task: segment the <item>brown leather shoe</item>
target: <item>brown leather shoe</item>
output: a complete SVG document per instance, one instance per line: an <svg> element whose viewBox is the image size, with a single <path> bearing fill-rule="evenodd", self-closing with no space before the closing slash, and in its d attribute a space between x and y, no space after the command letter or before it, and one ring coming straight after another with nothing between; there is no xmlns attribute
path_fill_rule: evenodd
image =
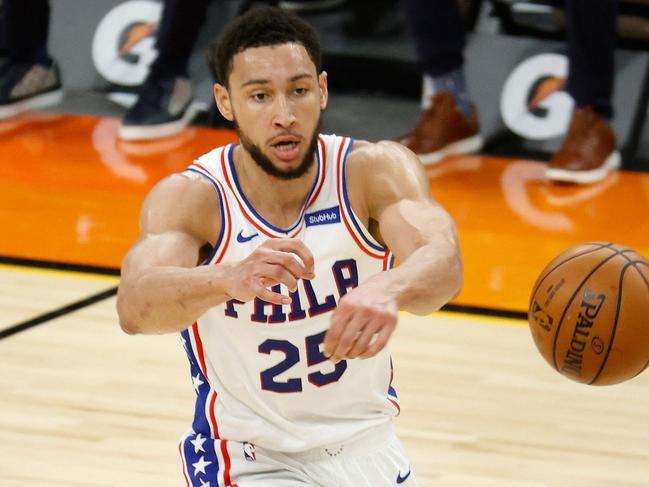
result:
<svg viewBox="0 0 649 487"><path fill-rule="evenodd" d="M479 127L475 110L472 106L472 115L468 117L458 110L456 104L454 96L448 92L438 92L432 96L432 103L431 107L423 111L417 124L411 132L399 138L398 141L416 153L424 164L434 164L447 155L470 153L480 150L483 144L483 139L479 132Z"/></svg>
<svg viewBox="0 0 649 487"><path fill-rule="evenodd" d="M569 130L561 147L553 156L546 171L546 175L550 180L583 184L593 183L602 180L612 171L620 167L621 163L620 153L616 150L616 138L613 131L591 107L579 107L574 110Z"/></svg>

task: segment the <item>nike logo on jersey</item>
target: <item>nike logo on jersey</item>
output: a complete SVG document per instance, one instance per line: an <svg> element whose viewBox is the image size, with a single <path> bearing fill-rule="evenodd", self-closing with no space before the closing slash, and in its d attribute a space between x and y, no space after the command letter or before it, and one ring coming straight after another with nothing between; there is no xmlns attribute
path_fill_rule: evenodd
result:
<svg viewBox="0 0 649 487"><path fill-rule="evenodd" d="M411 474L411 469L409 468L408 472L403 476L401 476L401 473L398 474L396 481L397 484L401 484L407 480Z"/></svg>
<svg viewBox="0 0 649 487"><path fill-rule="evenodd" d="M243 230L238 233L238 234L236 238L239 243L244 243L249 241L258 236L258 233L255 233L248 236L244 236L243 234Z"/></svg>

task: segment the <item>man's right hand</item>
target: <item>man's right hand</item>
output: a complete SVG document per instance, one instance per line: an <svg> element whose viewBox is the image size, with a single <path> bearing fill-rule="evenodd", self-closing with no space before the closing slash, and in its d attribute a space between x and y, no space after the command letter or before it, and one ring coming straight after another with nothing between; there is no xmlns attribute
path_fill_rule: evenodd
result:
<svg viewBox="0 0 649 487"><path fill-rule="evenodd" d="M245 303L256 297L273 304L290 304L292 299L288 296L268 289L278 284L283 284L291 292L297 290L297 279L311 279L315 276L314 271L314 259L311 252L302 241L294 238L273 238L267 240L245 259L238 263L233 265L225 290L231 297Z"/></svg>

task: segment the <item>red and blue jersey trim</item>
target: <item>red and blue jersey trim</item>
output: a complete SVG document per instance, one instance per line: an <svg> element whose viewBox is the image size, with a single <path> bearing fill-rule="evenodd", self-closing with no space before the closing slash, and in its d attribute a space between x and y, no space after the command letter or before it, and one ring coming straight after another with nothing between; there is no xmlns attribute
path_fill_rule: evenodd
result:
<svg viewBox="0 0 649 487"><path fill-rule="evenodd" d="M284 237L292 238L299 234L304 227L304 216L306 209L312 205L317 198L324 183L326 175L326 158L325 145L319 136L318 141L318 149L316 153L317 170L315 179L305 203L297 219L291 227L284 229L274 226L262 217L247 199L241 188L237 175L233 159L233 151L237 144L229 144L223 151L221 157L222 170L226 184L235 196L243 215L258 231L271 238Z"/></svg>
<svg viewBox="0 0 649 487"><path fill-rule="evenodd" d="M352 238L363 252L374 258L386 261L383 268L387 270L387 262L389 253L389 249L378 244L359 221L352 208L348 196L345 172L347 158L353 145L354 139L343 137L337 155L337 167L338 179L337 192L343 221Z"/></svg>
<svg viewBox="0 0 649 487"><path fill-rule="evenodd" d="M179 452L181 459L183 476L188 487L203 487L207 485L218 487L238 487L232 480L232 474L231 470L232 464L228 448L228 441L220 439L213 439L191 430L179 441Z"/></svg>
<svg viewBox="0 0 649 487"><path fill-rule="evenodd" d="M190 484L186 458L183 448L188 435L185 435L180 441L178 445L178 449L181 460L183 476L188 487Z"/></svg>
<svg viewBox="0 0 649 487"><path fill-rule="evenodd" d="M230 480L231 461L227 448L227 441L220 438L219 428L215 410L218 393L209 379L199 324L195 322L187 329L180 333L190 364L192 378L197 395L192 433L184 437L179 445L179 450L183 466L183 474L188 486L204 485L203 480L216 481L216 484L228 487L237 487ZM219 263L223 258L228 247L232 232L232 220L226 191L221 182L206 167L195 161L188 170L203 175L213 184L220 198L219 204L222 224L217 241L208 259L204 260L204 265ZM201 435L207 438L199 450L193 445ZM201 475L206 475L205 480Z"/></svg>
<svg viewBox="0 0 649 487"><path fill-rule="evenodd" d="M323 137L318 137L318 146L317 159L319 166L318 175L314 184L314 190L312 190L309 198L307 198L307 202L304 210L310 207L317 199L324 184L326 178L327 164L327 159L326 146L322 138ZM301 216L304 217L304 211Z"/></svg>
<svg viewBox="0 0 649 487"><path fill-rule="evenodd" d="M197 173L207 178L215 188L219 197L219 207L221 218L221 226L218 238L213 247L213 250L203 263L208 263L212 262L216 263L221 261L226 251L229 244L232 231L232 220L227 196L224 188L221 182L207 169L198 162L194 162L187 170L191 172Z"/></svg>
<svg viewBox="0 0 649 487"><path fill-rule="evenodd" d="M397 411L397 417L401 411L399 400L396 391L392 385L394 374L392 358L390 356L390 381L388 386L387 397L389 401L393 404Z"/></svg>
<svg viewBox="0 0 649 487"><path fill-rule="evenodd" d="M192 378L197 395L194 418L191 434L185 436L180 442L179 449L183 466L183 473L188 486L200 485L197 480L203 481L203 477L198 477L198 466L204 466L203 474L208 475L205 479L216 480L216 484L228 487L238 487L231 480L231 461L227 446L227 440L221 439L215 409L218 393L209 380L205 358L203 343L198 325L196 321L192 326L180 333L189 359ZM200 451L191 445L202 435L206 439ZM196 469L192 472L190 468L191 464Z"/></svg>

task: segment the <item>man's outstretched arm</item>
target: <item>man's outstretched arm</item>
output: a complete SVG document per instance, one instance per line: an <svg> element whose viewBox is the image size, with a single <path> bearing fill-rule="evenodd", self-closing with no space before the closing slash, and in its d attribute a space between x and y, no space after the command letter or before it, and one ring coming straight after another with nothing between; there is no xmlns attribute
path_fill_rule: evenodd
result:
<svg viewBox="0 0 649 487"><path fill-rule="evenodd" d="M313 277L313 258L302 242L292 239L269 239L243 261L213 265L200 265L201 250L215 243L222 222L218 220L219 197L208 182L189 175L174 175L158 184L144 202L141 214L141 237L125 257L122 268L117 304L121 327L125 332L154 334L183 331L210 308L233 298L246 302L257 296L269 302L279 304L290 302L288 297L267 289L281 282L291 291L297 287L297 279ZM291 254L297 254L304 264L300 263Z"/></svg>
<svg viewBox="0 0 649 487"><path fill-rule="evenodd" d="M463 279L463 268L455 224L450 216L429 194L428 180L416 156L396 143L365 144L358 149L357 160L349 166L347 175L352 203L361 217L378 223L378 237L392 250L399 262L398 267L374 276L343 297L332 317L331 325L324 342L326 351L334 360L373 356L385 346L396 326L399 309L418 314L426 314L438 309L459 293Z"/></svg>

